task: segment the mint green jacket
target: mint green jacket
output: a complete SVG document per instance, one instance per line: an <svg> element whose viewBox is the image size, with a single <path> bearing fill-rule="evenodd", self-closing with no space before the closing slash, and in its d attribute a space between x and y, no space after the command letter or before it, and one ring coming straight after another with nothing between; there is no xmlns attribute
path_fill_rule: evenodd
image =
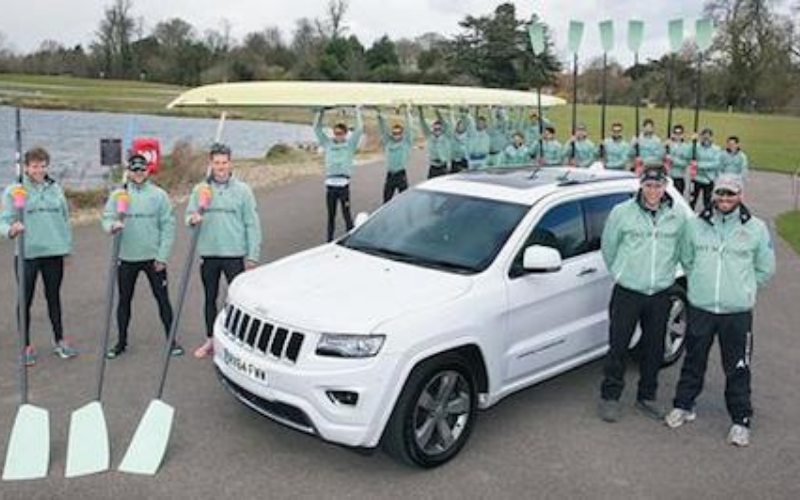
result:
<svg viewBox="0 0 800 500"><path fill-rule="evenodd" d="M413 132L411 128L411 120L410 111L407 107L402 139L396 141L391 134L383 116L378 113L378 127L381 140L386 157L386 164L388 172L393 173L404 171L408 164L411 150L413 146Z"/></svg>
<svg viewBox="0 0 800 500"><path fill-rule="evenodd" d="M722 151L719 147L713 144L705 146L700 142L698 142L696 155L697 165L697 175L695 181L707 184L715 181L720 172Z"/></svg>
<svg viewBox="0 0 800 500"><path fill-rule="evenodd" d="M669 154L671 161L670 171L669 174L674 179L681 179L685 177L687 169L692 159L692 143L684 141L679 142L671 141L669 147Z"/></svg>
<svg viewBox="0 0 800 500"><path fill-rule="evenodd" d="M658 136L654 135L648 137L643 134L638 138L639 150L639 156L644 164L660 163L663 162L665 151L660 138ZM635 158L636 152L635 143L631 149L631 156Z"/></svg>
<svg viewBox="0 0 800 500"><path fill-rule="evenodd" d="M612 139L606 139L604 142L605 168L615 170L627 170L629 159L631 155L631 146L629 142L623 139L616 140Z"/></svg>
<svg viewBox="0 0 800 500"><path fill-rule="evenodd" d="M749 164L747 156L744 152L740 150L736 153L733 154L726 150L720 152L720 173L727 173L739 175L744 179L747 178L749 171Z"/></svg>
<svg viewBox="0 0 800 500"><path fill-rule="evenodd" d="M499 166L510 167L530 166L533 162L530 148L524 144L518 148L514 143L506 147L502 154L501 162Z"/></svg>
<svg viewBox="0 0 800 500"><path fill-rule="evenodd" d="M451 109L449 121L446 122L445 133L447 134L451 144L450 156L452 160L463 160L468 158L469 152L469 140L468 119L466 115L462 113L457 117L454 111ZM462 120L465 125L464 131L460 133L456 131L458 122Z"/></svg>
<svg viewBox="0 0 800 500"><path fill-rule="evenodd" d="M726 216L713 209L708 209L689 223L681 254L681 262L688 279L688 299L692 305L705 311L718 314L743 312L751 310L755 305L757 288L766 284L775 272L775 254L770 235L765 223L753 216L743 204Z"/></svg>
<svg viewBox="0 0 800 500"><path fill-rule="evenodd" d="M120 257L122 261L136 262L153 260L167 264L173 246L175 233L175 218L171 202L166 191L146 180L141 186L130 181L127 191L130 199L128 211L125 216L121 242ZM110 234L112 223L118 219L114 193L112 193L105 206L101 223L104 230Z"/></svg>
<svg viewBox="0 0 800 500"><path fill-rule="evenodd" d="M543 140L541 144L542 145L543 159L541 163L542 166L550 167L555 166L562 166L564 161L564 149L560 143L557 140L554 139L550 140ZM542 160L540 157L540 149L537 142L537 146L534 150L534 155L537 160Z"/></svg>
<svg viewBox="0 0 800 500"><path fill-rule="evenodd" d="M601 253L614 282L623 287L647 295L652 295L667 289L674 285L687 218L680 208L674 206L671 198L666 195L654 217L644 206L640 194L633 198L614 207L607 220L601 240Z"/></svg>
<svg viewBox="0 0 800 500"><path fill-rule="evenodd" d="M45 257L65 256L72 252L72 235L69 218L69 210L66 198L62 189L55 181L47 179L42 183L34 183L26 175L22 182L27 194L23 223L26 229L24 234L25 246L24 250L26 259ZM17 212L13 205L12 192L19 184L9 185L4 191L0 203L0 232L2 236L8 238L11 224L17 221Z"/></svg>
<svg viewBox="0 0 800 500"><path fill-rule="evenodd" d="M430 165L442 165L450 162L451 158L451 151L453 147L451 124L442 116L441 112L437 108L436 112L437 120L442 124L442 133L438 135L434 135L421 110L419 117L420 125L426 140L426 150L428 161Z"/></svg>
<svg viewBox="0 0 800 500"><path fill-rule="evenodd" d="M575 165L580 168L589 168L597 159L597 147L590 139L587 139L574 141L575 153ZM572 152L572 141L564 145L564 162L568 163L571 158Z"/></svg>
<svg viewBox="0 0 800 500"><path fill-rule="evenodd" d="M479 168L485 166L491 149L491 137L487 129L482 130L478 130L475 119L471 115L467 115L468 145L468 150L470 162L470 168Z"/></svg>
<svg viewBox="0 0 800 500"><path fill-rule="evenodd" d="M198 211L199 192L206 184L211 188L212 196L210 206L204 210L197 251L201 257L243 257L250 261L257 262L260 257L260 251L262 240L261 225L256 201L250 186L232 176L227 183L218 183L214 181L199 184L193 189L185 214L185 223L189 225L189 217Z"/></svg>
<svg viewBox="0 0 800 500"><path fill-rule="evenodd" d="M314 131L318 141L325 151L325 158L326 176L340 176L351 177L355 154L358 149L359 143L364 131L363 117L359 109L356 114L356 126L348 139L341 143L337 143L324 132L322 124L324 111L318 111L315 117L314 125Z"/></svg>

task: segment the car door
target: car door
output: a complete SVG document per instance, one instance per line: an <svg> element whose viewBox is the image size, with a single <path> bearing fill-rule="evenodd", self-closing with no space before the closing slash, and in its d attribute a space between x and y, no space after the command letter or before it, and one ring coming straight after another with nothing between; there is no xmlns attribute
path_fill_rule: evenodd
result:
<svg viewBox="0 0 800 500"><path fill-rule="evenodd" d="M547 207L534 225L512 264L507 278L508 326L505 348L506 368L506 384L526 378L568 361L578 355L602 348L607 341L607 309L611 284L599 251L603 225L612 206L629 197L628 192L602 195L586 195L553 203ZM560 271L546 274L529 274L522 271L522 256L526 247L536 244L557 248L564 262Z"/></svg>

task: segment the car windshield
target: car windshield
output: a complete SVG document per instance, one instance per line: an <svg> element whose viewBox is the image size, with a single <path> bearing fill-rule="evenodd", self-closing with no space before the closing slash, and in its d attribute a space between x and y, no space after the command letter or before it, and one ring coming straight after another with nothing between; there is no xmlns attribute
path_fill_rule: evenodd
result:
<svg viewBox="0 0 800 500"><path fill-rule="evenodd" d="M525 205L467 196L419 189L414 189L403 194L379 211L339 244L351 249L417 265L463 274L473 274L484 270L489 266L529 208Z"/></svg>

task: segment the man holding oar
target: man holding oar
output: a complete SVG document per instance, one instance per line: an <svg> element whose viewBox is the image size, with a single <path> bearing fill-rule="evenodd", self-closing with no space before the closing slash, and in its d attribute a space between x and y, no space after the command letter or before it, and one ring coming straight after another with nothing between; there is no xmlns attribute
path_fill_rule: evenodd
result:
<svg viewBox="0 0 800 500"><path fill-rule="evenodd" d="M199 359L213 354L213 327L217 314L217 305L220 281L223 275L229 285L242 271L254 268L259 261L262 238L261 227L256 200L250 187L234 176L230 147L216 142L209 151L210 174L207 180L195 186L186 209L186 224L196 228L202 223L203 229L199 236L197 251L201 259L200 273L205 293L205 307L206 341L194 351L194 356ZM210 197L209 204L201 209L202 196Z"/></svg>
<svg viewBox="0 0 800 500"><path fill-rule="evenodd" d="M604 141L603 146L603 151L604 155L603 159L605 168L613 170L627 170L632 150L630 143L623 138L623 127L621 123L615 121L611 128L611 138Z"/></svg>
<svg viewBox="0 0 800 500"><path fill-rule="evenodd" d="M709 128L704 128L701 133L699 142L696 143L696 167L691 173L693 180L693 184L691 196L691 208L695 208L700 197L702 196L704 210L711 206L714 182L719 174L722 150L713 143L713 131Z"/></svg>
<svg viewBox="0 0 800 500"><path fill-rule="evenodd" d="M452 125L446 123L439 109L436 109L436 119L430 126L426 121L423 108L421 105L418 109L420 125L426 140L426 151L429 165L428 178L436 177L447 173L451 155L451 147L450 128ZM412 135L409 126L406 127L409 135L409 145L413 141Z"/></svg>
<svg viewBox="0 0 800 500"><path fill-rule="evenodd" d="M633 139L634 154L638 154L638 157L643 165L655 165L653 164L663 165L665 153L661 139L655 133L655 125L652 119L648 118L643 121L641 134Z"/></svg>
<svg viewBox="0 0 800 500"><path fill-rule="evenodd" d="M14 190L21 186L13 185L6 188L2 197L2 211L0 215L0 235L13 240L25 232L24 272L25 308L25 345L24 358L26 366L32 366L36 359L36 352L30 340L30 311L38 275L42 276L49 316L54 336L54 353L62 358L72 358L79 353L64 339L60 296L66 259L72 251L72 238L67 200L62 189L48 174L50 156L44 148L36 147L26 152L24 156L25 174L22 186L27 193L24 223L16 220L12 197Z"/></svg>
<svg viewBox="0 0 800 500"><path fill-rule="evenodd" d="M119 220L116 208L116 200L111 196L105 206L101 225L105 231L112 234L122 231L118 276L119 300L117 312L118 330L118 342L106 353L109 359L117 358L128 349L128 329L131 313L131 305L138 275L143 272L148 280L159 310L159 314L167 336L174 318L168 292L167 264L174 240L175 222L172 205L166 192L149 181L147 158L137 154L128 159L128 177L127 190L130 200L129 208L124 221ZM171 347L173 356L183 355L183 349L177 343Z"/></svg>
<svg viewBox="0 0 800 500"><path fill-rule="evenodd" d="M671 139L668 148L666 163L669 167L669 174L673 181L675 188L684 196L686 189L686 178L687 170L692 159L692 144L685 140L684 127L679 124L673 127Z"/></svg>
<svg viewBox="0 0 800 500"><path fill-rule="evenodd" d="M408 164L411 150L413 146L413 132L411 128L411 108L405 107L405 125L394 123L390 130L380 110L378 110L377 117L379 134L384 151L387 173L383 193L383 203L388 202L396 192L400 193L408 189L408 182L406 169ZM446 173L446 161L441 165Z"/></svg>
<svg viewBox="0 0 800 500"><path fill-rule="evenodd" d="M588 132L585 124L579 124L576 128L575 136L571 139L570 148L572 156L570 159L570 165L580 168L589 168L597 159L597 148L593 142L588 139Z"/></svg>

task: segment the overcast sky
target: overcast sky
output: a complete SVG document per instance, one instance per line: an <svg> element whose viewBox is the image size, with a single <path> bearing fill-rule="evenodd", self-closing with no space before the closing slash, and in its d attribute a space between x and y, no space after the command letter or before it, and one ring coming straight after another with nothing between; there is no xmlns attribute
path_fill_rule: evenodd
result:
<svg viewBox="0 0 800 500"><path fill-rule="evenodd" d="M586 29L580 55L584 60L600 54L598 22L607 19L615 20L616 49L612 56L625 64L631 60L625 41L625 29L630 18L645 20L645 42L642 48L642 57L655 57L668 51L667 26L668 19L686 18L686 36L692 36L694 23L700 13L702 0L571 0L528 0L516 2L519 17L528 17L535 11L554 29L559 57L567 57L565 45L568 24L571 19L585 21ZM178 16L191 23L201 32L209 28L221 28L223 18L231 23L234 37L241 39L244 34L272 25L278 26L289 40L296 19L303 17L322 17L327 0L133 0L133 15L144 18L146 30L159 21ZM502 0L350 0L350 10L347 16L347 25L366 45L386 33L392 38L413 37L428 32L450 35L458 32L458 21L468 14L481 15L490 13ZM18 51L33 51L43 40L52 39L67 45L87 44L92 40L104 8L112 0L2 0L15 3L14 9L6 8L0 17L0 31L5 37L6 44Z"/></svg>

